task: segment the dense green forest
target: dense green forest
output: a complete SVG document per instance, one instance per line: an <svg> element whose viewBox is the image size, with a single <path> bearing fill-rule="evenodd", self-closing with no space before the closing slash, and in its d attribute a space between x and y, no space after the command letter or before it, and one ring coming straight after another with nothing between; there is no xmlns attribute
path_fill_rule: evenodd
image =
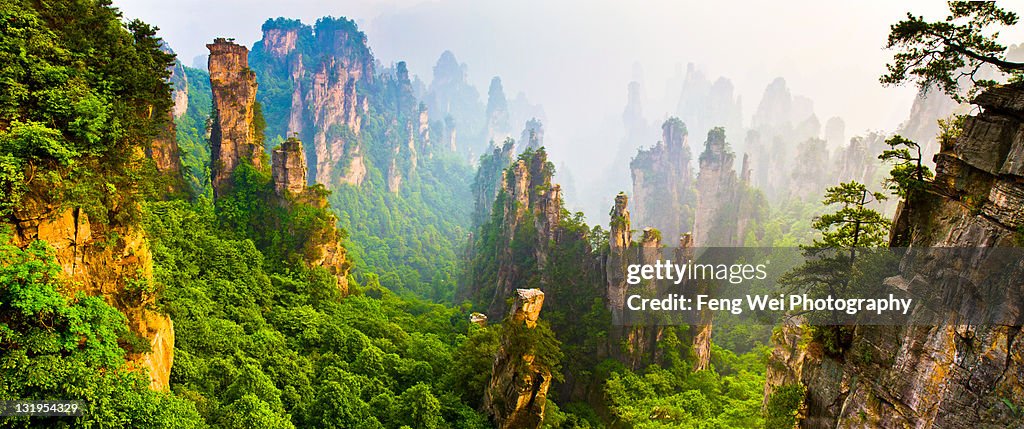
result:
<svg viewBox="0 0 1024 429"><path fill-rule="evenodd" d="M169 392L150 391L141 374L125 365L126 353L147 351L117 309L98 297L61 294L67 288L46 242L37 241L25 249L3 244L2 338L4 370L0 399L58 397L85 400L89 410L82 419L7 419L14 426L88 425L142 427L490 427L479 408L501 334L516 327L495 322L484 327L469 323L470 304L454 307L422 301L413 294L445 303L453 298L463 237L469 232L469 169L463 162L442 153L430 158L399 194L387 192L381 167L385 154L370 151L369 180L360 187L342 187L329 197L348 236L345 242L356 270L349 296L342 297L324 270L307 268L293 259L303 237L331 217L322 209L304 205L280 206L272 203L268 173L245 165L235 171L233 193L215 205L210 201L208 123L211 100L207 73L184 66L189 106L175 122L190 199L170 198L157 192L160 175L145 161L130 156L165 124L160 114L139 117L139 111L169 109L168 67L173 59L162 53L152 29L135 21L123 26L115 9L89 1L73 2L65 9L38 9L14 0L3 2L4 36L5 77L19 83L17 91L5 91L3 127L5 206L10 212L19 195L37 187L21 175L26 165L39 166L55 203L84 208L94 221L144 228L153 253L154 281L139 292L156 296L151 306L174 320L176 337ZM587 293L572 289L583 284L572 262L595 251L586 239L554 248L548 274L564 286L548 291L564 301L543 314L569 357L559 365L572 374L584 374L609 399L600 407L581 401L549 402L546 427L600 427L609 419L642 428L656 414L669 426L704 420L724 428L758 425L765 350L762 346L740 356L716 347L715 370L691 374L684 347L666 358L666 364L634 372L609 359L595 359L604 311L598 289ZM383 79L377 87L362 88L373 99L363 140L367 148L381 148L391 118L409 113L386 108L397 92ZM559 227L601 240L603 232L566 213ZM501 219L494 218L478 232L482 242L493 240ZM573 323L571 313L591 313L595 323ZM101 27L109 33L83 36L86 29ZM263 100L268 114L276 110L272 96ZM99 61L108 57L134 62L126 65Z"/></svg>
<svg viewBox="0 0 1024 429"><path fill-rule="evenodd" d="M231 187L213 197L211 123L217 114L209 72L181 65L150 25L126 18L106 0L0 0L0 327L0 400L80 400L86 407L81 417L0 417L2 427L247 428L501 428L500 409L538 410L535 428L791 428L807 411L804 379L772 386L773 355L793 327L746 324L728 315L717 316L701 367L696 326L625 326L612 323L613 245L638 249L641 236L664 247L675 245L676 236L663 242L657 229L629 230L627 216L612 209L607 218L590 219L566 209L565 199L577 198L552 181L556 171L545 147L523 149L511 138L472 165L452 149L429 139L448 118L428 118L404 63L381 65L352 19L327 17L312 26L284 18L267 20L263 30L297 31L297 64L312 68L342 57L366 76L343 84L357 118L323 131L308 123L313 107L291 113L296 88L311 84L258 42L246 68L259 82L252 128L269 153L301 137L308 159L319 155L316 140L324 136L345 144L343 161L327 180L291 194L276 189L269 155L240 161L231 174ZM878 158L892 169L872 172L889 195L853 180L830 186L820 195L772 201L730 169L725 181L738 189L723 210L748 216L727 226L742 247L800 247L805 255L832 248L844 251L823 263L842 267L824 274L810 262L786 273L779 282L800 292L823 296L837 286L881 285L878 266L898 261L871 259L865 249L887 247L893 222L878 211L888 196L915 205L933 192L935 174L922 164L919 144L895 135ZM817 326L799 330L793 348L814 344L815 359L834 359L838 366L871 361L871 350L855 348L858 326ZM940 144L946 149L965 131L965 115L941 121ZM172 127L180 164L161 165L153 154ZM339 271L309 262L323 246L341 243ZM524 291L541 297L531 320L520 320ZM985 201L971 194L962 198L972 216L981 216ZM172 90L187 92L187 107L174 118ZM363 157L364 178L345 181L356 155ZM959 13L993 13L1012 23L991 6L960 6ZM914 75L956 87L930 69ZM294 115L308 126L288 135Z"/></svg>
<svg viewBox="0 0 1024 429"><path fill-rule="evenodd" d="M175 321L179 339L171 381L176 395L193 401L203 419L217 427L271 427L442 427L444 421L459 427L485 427L486 420L460 399L471 394L458 388L459 381L446 372L463 352L461 346L471 334L467 315L440 305L399 298L372 278L343 300L322 271L271 267L251 240L226 238L216 229L217 218L211 207L195 206L181 201L151 204L147 225L154 244L158 280L166 286L160 305Z"/></svg>
<svg viewBox="0 0 1024 429"><path fill-rule="evenodd" d="M147 144L165 123L160 112L169 109L168 67L172 58L162 53L152 29L135 20L124 26L117 11L102 3L78 0L59 8L40 9L25 1L2 2L3 77L14 85L4 90L0 135L3 157L4 215L18 209L21 195L41 193L51 204L84 209L95 224L144 227L153 252L155 283L139 285L141 292L160 296L151 306L173 317L177 333L170 393L150 390L143 373L126 366L125 354L147 348L128 328L124 314L99 297L61 293L70 290L48 244L38 240L24 250L12 245L5 226L0 267L0 347L3 365L0 399L58 398L86 400L86 415L78 419L5 418L4 426L185 427L486 427L486 419L466 403L476 395L466 385L488 367L458 366L462 373L450 371L454 360L481 350L494 352L492 330L469 328L468 316L456 309L395 296L370 272L344 301L325 272L291 263L287 250L302 244L287 241L316 226L315 219L325 219L323 210L298 205L289 209L271 205L266 198L270 177L252 167L236 170L237 187L227 203L214 208L209 199L209 148L204 136L210 103L206 73L188 68L190 108L177 122L186 179L194 200L166 199L157 191L160 178L150 163L133 157L136 148ZM24 177L26 168L37 177Z"/></svg>
<svg viewBox="0 0 1024 429"><path fill-rule="evenodd" d="M412 84L405 64L401 62L385 67L376 64L364 35L350 19L324 17L311 26L296 20L280 18L267 20L263 30L296 31L295 49L285 58L277 58L263 48L264 40L253 47L250 63L259 83L257 97L266 118L265 134L269 149L285 138L293 113L308 119L314 107L308 106L301 112L290 112L295 87L309 88L312 78L304 75L295 80L288 61L294 61L305 69L314 70L337 61L350 63L351 73L364 75L354 83L355 100L345 99L346 103L364 100L367 110L359 115L360 130L358 134L349 126L335 124L325 130L318 129L315 121L294 132L307 142L307 150L311 151L318 132L345 142L346 156L329 180L336 181L341 172L353 167L350 151L357 150L364 154L365 179L359 185L325 183L333 192L329 199L349 237L346 246L355 261L354 272L356 278L364 281L373 273L382 285L402 295L451 303L462 250L468 233L472 197L470 193L471 167L455 154L431 145L412 128L424 106L412 95ZM404 175L399 191L389 188L392 168ZM411 152L409 147L395 147L408 141L419 150Z"/></svg>
<svg viewBox="0 0 1024 429"><path fill-rule="evenodd" d="M24 248L13 246L11 223L43 205L68 208L100 225L110 226L105 240L115 246L119 238L112 226L138 224L144 216L146 201L159 198L160 180L151 162L140 162L135 154L155 137L170 106L167 67L173 57L160 51L154 28L138 21L123 22L115 9L90 1L62 2L43 8L30 1L0 1L0 75L5 83L0 98L0 213L5 219L0 242L0 399L81 399L89 406L85 417L78 419L5 418L4 427L79 427L84 426L203 427L193 403L169 392L152 392L144 375L126 365L125 355L149 344L129 332L125 315L102 298L79 293L54 261L54 250L44 241L34 241Z"/></svg>
<svg viewBox="0 0 1024 429"><path fill-rule="evenodd" d="M211 114L212 103L209 76L205 71L189 67L181 66L179 62L177 66L184 72L185 84L185 90L187 94L187 108L183 115L175 119L176 140L179 146L184 177L192 195L212 200L212 189L210 185L210 149L208 141L208 120Z"/></svg>

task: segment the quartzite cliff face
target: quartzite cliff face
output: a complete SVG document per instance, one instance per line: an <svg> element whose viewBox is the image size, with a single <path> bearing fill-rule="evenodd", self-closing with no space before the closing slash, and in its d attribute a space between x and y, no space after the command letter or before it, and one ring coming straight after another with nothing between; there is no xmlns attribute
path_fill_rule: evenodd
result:
<svg viewBox="0 0 1024 429"><path fill-rule="evenodd" d="M215 196L223 196L231 189L231 173L245 160L262 169L262 157L264 152L261 135L257 135L254 125L257 84L255 73L248 67L248 49L229 40L219 38L207 46L210 51L208 64L214 105L214 113L211 132L211 181Z"/></svg>
<svg viewBox="0 0 1024 429"><path fill-rule="evenodd" d="M360 186L366 182L375 169L380 170L389 191L397 194L416 172L420 158L432 156L428 110L416 100L407 68L403 62L381 69L368 48L365 34L358 30L354 22L343 18L322 18L312 27L298 21L279 18L265 22L263 29L263 38L253 46L252 68L267 90L259 92L258 99L268 109L266 134L271 141L296 136L306 142L307 181L335 189L340 185ZM364 119L381 115L382 122L370 123L369 136ZM383 129L383 139L368 139Z"/></svg>
<svg viewBox="0 0 1024 429"><path fill-rule="evenodd" d="M488 317L501 318L505 312L506 300L515 289L523 285L533 269L543 270L551 246L558 242L559 222L562 206L560 185L550 183L554 168L547 160L546 153L542 150L527 157L519 159L505 172L502 182L503 207L501 226L502 242L509 244L498 251L498 278L488 309ZM535 243L529 243L537 267L523 267L517 259L512 244L518 236L535 237Z"/></svg>
<svg viewBox="0 0 1024 429"><path fill-rule="evenodd" d="M628 197L621 193L616 196L615 203L610 212L609 252L606 262L606 302L613 316L613 324L609 332L610 345L609 350L612 357L635 370L654 362L658 342L663 330L660 326L633 325L622 318L627 293L640 293L655 294L654 290L648 287L641 289L629 287L624 276L628 264L652 264L661 257L661 234L656 230L649 227L643 229L640 241L636 243L632 242L630 213L628 209Z"/></svg>
<svg viewBox="0 0 1024 429"><path fill-rule="evenodd" d="M272 152L272 180L277 199L276 204L286 205L305 204L324 209L329 206L320 186L306 187L306 175L307 169L302 142L295 138L290 138ZM337 287L343 296L348 294L348 275L351 267L347 257L347 250L342 246L340 232L336 226L336 219L332 213L326 226L312 232L302 247L305 263L311 267L322 267L335 277Z"/></svg>
<svg viewBox="0 0 1024 429"><path fill-rule="evenodd" d="M295 138L290 138L272 151L272 174L275 190L278 195L298 195L306 190L306 179L307 169L302 142Z"/></svg>
<svg viewBox="0 0 1024 429"><path fill-rule="evenodd" d="M61 208L47 203L44 193L30 192L23 200L12 219L15 230L14 244L22 248L37 240L44 241L54 248L56 260L63 270L64 277L73 288L67 292L72 295L80 291L92 296L101 296L110 304L125 314L132 332L148 340L151 351L147 353L129 351L127 358L131 364L149 371L151 389L166 391L173 362L174 330L170 318L151 309L156 297L150 294L133 292L130 284L140 282L153 282L153 261L146 235L139 227L91 222L85 212L76 208Z"/></svg>
<svg viewBox="0 0 1024 429"><path fill-rule="evenodd" d="M179 146L177 141L174 119L182 115L187 107L188 97L186 76L183 66L176 60L174 65L169 68L171 73L169 80L171 87L171 98L173 102L173 106L167 113L168 120L166 124L152 141L145 151L146 157L152 160L156 169L168 180L166 191L172 193L184 190ZM161 50L168 53L174 53L164 45Z"/></svg>
<svg viewBox="0 0 1024 429"><path fill-rule="evenodd" d="M493 365L492 375L485 393L484 408L494 419L498 429L516 429L539 428L543 422L547 393L553 377L549 368L537 364L535 355L522 352L523 335L519 330L535 330L545 296L539 289L516 289L513 304L506 323L515 327L505 331Z"/></svg>
<svg viewBox="0 0 1024 429"><path fill-rule="evenodd" d="M859 326L841 356L827 355L815 342L803 347L792 341L781 341L776 350L776 359L790 361L791 373L769 377L769 383L785 383L797 380L807 388L800 426L809 428L900 427L933 428L1020 427L1019 407L1024 401L1024 351L1020 325L966 325L951 314L938 326ZM936 157L936 176L925 191L902 203L893 225L892 246L976 248L1019 246L1024 216L1024 126L1024 87L1007 85L986 91L973 101L982 111L968 119L958 140L943 143ZM982 291L959 279L984 278L989 272L985 265L995 252L964 252L978 257L968 260L910 262L905 259L899 275L886 281L914 292L929 291L932 296L968 301ZM1021 315L1024 268L1018 264L1004 267L1009 270L1003 284L993 286L1004 296L996 301L961 309L970 314L983 314L996 308Z"/></svg>
<svg viewBox="0 0 1024 429"><path fill-rule="evenodd" d="M233 182L232 175L243 159L263 170L263 149L261 141L262 132L253 115L257 88L255 74L248 68L246 48L222 39L216 39L213 44L207 45L210 49L210 78L216 115L211 139L213 168L211 170L215 199L223 198L231 192ZM306 187L307 165L302 143L298 138L291 137L272 151L271 177L276 199L266 202L287 207L299 204L305 204L323 209L327 208L326 194L321 187ZM301 249L304 261L309 267L322 267L335 276L339 290L345 295L348 290L348 274L350 267L333 214L326 226L318 231L313 231ZM224 115L225 109L233 113Z"/></svg>
<svg viewBox="0 0 1024 429"><path fill-rule="evenodd" d="M505 169L510 165L515 154L515 143L511 140L506 140L501 147L492 146L490 152L481 157L473 185L473 194L475 198L473 220L474 228L482 225L488 221L491 215L495 199L501 191Z"/></svg>
<svg viewBox="0 0 1024 429"><path fill-rule="evenodd" d="M254 54L260 58L260 74L286 82L277 95L290 98L290 109L281 113L277 121L287 118L286 129L274 129L275 121L271 121L270 135L286 136L295 133L312 145L307 151L310 183L332 184L336 181L357 185L362 183L366 173L363 155L357 139L362 130L362 114L367 110L367 100L356 93L357 86L363 81L373 80L372 58L365 44L365 36L354 29L354 23L343 19L321 19L313 29L294 21L280 20L267 22L263 27L264 38L254 46Z"/></svg>
<svg viewBox="0 0 1024 429"><path fill-rule="evenodd" d="M739 177L735 170L735 156L725 139L724 129L718 128L709 131L704 151L699 158L700 169L696 181L697 200L693 228L694 243L696 247L729 247L742 245L752 216L757 216L756 201L742 179L751 176L745 169ZM745 161L743 168L749 168Z"/></svg>
<svg viewBox="0 0 1024 429"><path fill-rule="evenodd" d="M693 225L693 213L696 200L692 173L690 167L691 154L687 141L687 130L682 121L674 117L668 119L662 126L662 140L651 149L640 149L630 164L633 187L633 210L634 220L637 225L654 227L661 231L667 239L676 240L682 233L689 232Z"/></svg>

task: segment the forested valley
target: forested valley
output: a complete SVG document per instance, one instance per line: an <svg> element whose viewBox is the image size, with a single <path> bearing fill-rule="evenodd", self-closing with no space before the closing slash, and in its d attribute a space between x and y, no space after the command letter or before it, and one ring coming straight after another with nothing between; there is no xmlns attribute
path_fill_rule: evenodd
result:
<svg viewBox="0 0 1024 429"><path fill-rule="evenodd" d="M403 62L382 63L354 19L327 16L310 23L282 17L265 20L260 40L248 47L227 36L209 41L206 68L185 65L152 25L125 16L107 0L0 0L0 400L78 400L86 407L81 417L0 416L2 427L361 428L560 428L1015 427L1024 409L1024 364L1019 323L987 326L813 326L797 316L771 324L750 324L728 316L671 326L621 323L624 252L646 249L763 248L835 249L845 252L892 247L1019 247L1024 240L1024 127L1023 49L985 38L987 26L1016 26L1018 16L991 3L950 2L948 21L925 22L912 15L893 25L888 47L899 51L880 83L921 85L914 110L900 130L847 136L838 116L823 124L781 77L770 83L749 124L731 90L690 69L678 112L663 119L644 118L629 85L623 152L596 202L549 153L542 110L505 94L501 77L493 77L483 99L452 52L442 53L427 84ZM814 293L847 279L821 279L809 264L780 279L801 293ZM937 267L904 263L894 278L953 288ZM1007 306L1020 309L1022 262L1001 282ZM855 278L871 269L852 258L841 261ZM599 218L568 209L601 204ZM964 261L967 278L983 271Z"/></svg>

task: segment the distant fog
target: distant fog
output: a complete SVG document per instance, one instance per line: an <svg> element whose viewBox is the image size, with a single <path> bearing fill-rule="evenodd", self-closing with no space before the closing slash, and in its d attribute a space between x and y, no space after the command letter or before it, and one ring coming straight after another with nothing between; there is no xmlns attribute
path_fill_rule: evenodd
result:
<svg viewBox="0 0 1024 429"><path fill-rule="evenodd" d="M641 83L642 117L654 124L677 112L681 92L677 73L691 63L713 82L722 77L729 79L741 101L742 125L748 127L767 86L778 77L784 78L792 94L810 100L821 123L836 115L844 120L846 138L871 130L892 131L908 116L915 88L883 88L877 81L892 53L882 50L889 28L909 11L934 19L945 15L945 4L932 1L896 2L875 1L855 2L788 1L784 2L626 1L433 1L197 0L120 0L114 2L130 18L138 18L161 27L160 33L187 66L206 51L204 44L218 36L232 37L249 46L260 38L260 26L269 17L285 16L311 23L324 14L353 18L367 34L371 48L381 62L407 61L410 72L429 84L433 67L442 52L450 49L467 68L468 75L486 103L487 86L493 76L500 76L509 100L522 91L532 104L541 104L546 115L545 142L554 162L570 169L578 190L611 175L628 175L629 154L619 150L626 133L622 123L630 81ZM1006 43L1024 41L1024 30L1020 26L1001 32ZM690 143L696 155L705 137L690 131ZM726 136L734 145L742 141L742 135ZM615 189L600 190L614 196Z"/></svg>

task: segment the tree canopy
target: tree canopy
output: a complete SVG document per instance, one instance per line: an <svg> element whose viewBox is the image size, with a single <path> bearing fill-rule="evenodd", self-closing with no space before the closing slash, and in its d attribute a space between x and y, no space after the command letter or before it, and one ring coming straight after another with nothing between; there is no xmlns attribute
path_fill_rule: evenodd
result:
<svg viewBox="0 0 1024 429"><path fill-rule="evenodd" d="M1006 47L998 42L999 33L992 27L1016 25L1019 16L998 6L994 2L952 1L948 3L950 14L942 21L928 22L921 16L916 16L908 12L907 18L891 26L886 48L898 50L891 63L887 65L887 73L880 77L880 82L886 85L899 85L909 82L916 83L923 92L934 86L958 101L964 101L972 96L977 90L996 84L994 80L984 78L979 73L986 64L993 66L999 71L1008 74L1014 79L1019 79L1024 73L1024 63L1007 61L1005 57Z"/></svg>

